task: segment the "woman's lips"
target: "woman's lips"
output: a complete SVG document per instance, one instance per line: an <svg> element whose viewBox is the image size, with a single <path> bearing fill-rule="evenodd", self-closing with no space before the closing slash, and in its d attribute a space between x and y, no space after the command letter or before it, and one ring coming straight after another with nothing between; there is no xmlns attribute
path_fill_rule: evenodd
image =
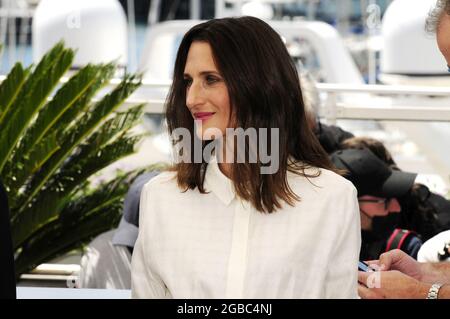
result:
<svg viewBox="0 0 450 319"><path fill-rule="evenodd" d="M198 112L193 114L196 120L206 121L207 120L212 117L215 113L216 112Z"/></svg>

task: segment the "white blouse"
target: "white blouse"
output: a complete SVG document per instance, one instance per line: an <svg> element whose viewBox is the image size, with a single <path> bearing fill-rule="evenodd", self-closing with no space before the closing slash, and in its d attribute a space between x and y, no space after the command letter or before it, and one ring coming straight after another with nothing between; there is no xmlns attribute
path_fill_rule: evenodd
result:
<svg viewBox="0 0 450 319"><path fill-rule="evenodd" d="M141 194L139 232L132 259L132 296L138 298L357 298L357 265L360 248L360 220L356 189L349 181L330 171L322 169L320 177L308 179L288 172L288 181L291 188L302 199L293 207L286 205L280 210L270 214L257 212L249 203L239 199L235 194L231 181L222 174L216 162L212 162L208 166L205 178L205 189L210 193L202 194L196 189L183 192L178 188L174 172L165 172L154 178L145 185ZM307 169L307 173L315 173L318 169Z"/></svg>

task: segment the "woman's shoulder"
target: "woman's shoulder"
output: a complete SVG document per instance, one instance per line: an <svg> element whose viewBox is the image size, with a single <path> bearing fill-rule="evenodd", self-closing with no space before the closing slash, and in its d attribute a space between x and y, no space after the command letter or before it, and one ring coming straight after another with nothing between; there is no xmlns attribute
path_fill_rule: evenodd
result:
<svg viewBox="0 0 450 319"><path fill-rule="evenodd" d="M147 192L151 190L159 190L177 186L176 176L176 172L172 171L164 171L159 174L151 179L144 185L143 190L145 192Z"/></svg>
<svg viewBox="0 0 450 319"><path fill-rule="evenodd" d="M350 189L356 189L352 183L344 177L332 171L327 169L321 168L320 171L321 173L319 177L320 178L331 185L337 186L341 188Z"/></svg>
<svg viewBox="0 0 450 319"><path fill-rule="evenodd" d="M290 178L289 182L300 186L304 189L305 185L311 185L311 187L321 189L328 191L333 190L333 193L337 193L356 192L356 188L354 186L351 182L340 175L330 170L323 168L314 167L308 166L310 167L305 168L302 175L290 174L291 178Z"/></svg>

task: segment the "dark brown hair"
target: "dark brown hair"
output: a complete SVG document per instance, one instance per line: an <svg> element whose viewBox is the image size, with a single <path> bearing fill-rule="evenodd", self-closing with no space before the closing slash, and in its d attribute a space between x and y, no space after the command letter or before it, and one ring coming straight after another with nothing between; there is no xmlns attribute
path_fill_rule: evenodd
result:
<svg viewBox="0 0 450 319"><path fill-rule="evenodd" d="M207 42L211 47L216 65L227 86L231 107L231 114L235 115L235 127L244 129L253 128L267 128L270 142L270 128L279 128L279 170L273 174L261 175L260 170L263 165L260 161L256 163L236 163L232 165L230 178L239 197L250 202L258 211L270 213L281 207L281 200L293 206L295 201L301 198L290 189L287 179L287 171L307 177L316 177L320 175L320 171L313 175L307 175L304 170L308 167L333 168L330 160L307 124L298 75L294 64L280 36L266 23L254 17L233 18L215 19L195 26L187 32L181 42L176 59L172 85L166 103L166 117L170 135L176 128L187 128L194 137L194 122L190 113L186 106L186 90L183 75L189 49L194 41ZM207 166L207 162L197 163L177 163L173 169L177 172L177 184L185 190L198 188L201 193L206 193L203 184ZM210 141L202 141L204 148ZM246 141L246 155L250 149ZM269 153L272 146L268 145Z"/></svg>
<svg viewBox="0 0 450 319"><path fill-rule="evenodd" d="M396 164L391 154L387 149L382 142L376 139L368 137L355 137L344 140L340 145L340 149L357 149L366 148L368 149L381 160L392 168L394 169L398 169Z"/></svg>

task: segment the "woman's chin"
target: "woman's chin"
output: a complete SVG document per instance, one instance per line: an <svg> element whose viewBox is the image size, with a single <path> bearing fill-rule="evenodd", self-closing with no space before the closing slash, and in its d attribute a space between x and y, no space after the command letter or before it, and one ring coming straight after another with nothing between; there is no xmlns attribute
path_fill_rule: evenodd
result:
<svg viewBox="0 0 450 319"><path fill-rule="evenodd" d="M218 138L220 138L224 135L222 131L220 129L213 127L209 127L205 125L203 125L201 129L197 129L196 132L197 137L200 139L205 141L210 140L214 140Z"/></svg>

